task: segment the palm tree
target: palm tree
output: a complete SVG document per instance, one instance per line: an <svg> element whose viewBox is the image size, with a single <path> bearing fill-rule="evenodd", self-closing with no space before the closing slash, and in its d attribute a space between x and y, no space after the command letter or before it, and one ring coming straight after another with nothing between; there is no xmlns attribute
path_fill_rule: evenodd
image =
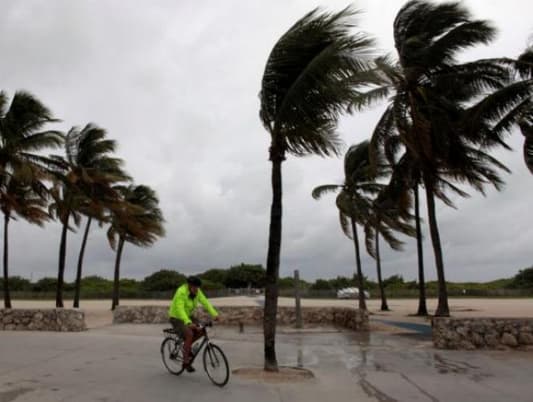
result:
<svg viewBox="0 0 533 402"><path fill-rule="evenodd" d="M364 293L363 273L361 264L359 238L357 228L357 224L365 226L371 214L372 204L371 194L376 194L384 187L374 180L382 173L370 167L369 152L369 142L365 141L349 148L344 159L344 172L345 178L343 184L329 184L319 186L313 189L312 194L313 198L318 200L325 194L329 192L339 192L336 200L336 204L339 211L339 219L342 230L347 237L353 240L354 245L359 293L358 301L360 309L366 310L366 305Z"/></svg>
<svg viewBox="0 0 533 402"><path fill-rule="evenodd" d="M502 137L517 120L530 90L527 85L511 84L511 66L504 59L493 59L462 63L455 61L459 50L482 43L488 43L493 39L495 31L486 21L473 20L467 9L457 3L433 3L415 0L407 3L399 12L394 23L395 45L399 56L398 73L394 80L392 98L374 133L374 144L383 144L388 136L397 135L408 156L413 159L426 193L429 226L434 251L439 288L439 300L436 315L449 315L449 311L440 236L436 217L435 196L449 205L454 205L445 192L450 190L462 196L467 195L452 182L466 183L482 193L486 184L492 184L499 190L503 183L495 169L506 170L504 166L484 151L492 147L505 144Z"/></svg>
<svg viewBox="0 0 533 402"><path fill-rule="evenodd" d="M260 95L260 118L271 139L269 152L272 169L271 179L273 194L269 233L264 312L265 370L278 371L275 346L277 302L282 219L282 180L281 167L287 153L297 156L313 155L327 156L339 153L340 141L335 131L339 114L354 101L364 105L364 99L359 100L359 91L372 79L373 73L367 60L372 50L373 41L364 35L350 33L354 26L350 19L355 12L347 8L337 13L320 13L318 9L311 11L293 25L276 43L270 54L265 67Z"/></svg>
<svg viewBox="0 0 533 402"><path fill-rule="evenodd" d="M11 220L16 220L15 214L30 223L42 226L50 218L46 210L47 202L47 194L42 185L36 178L38 174L36 173L32 174L32 184L27 184L15 173L10 178L2 198L1 210L4 215L4 247L3 264L4 280L3 284L4 288L4 304L5 308L11 308L11 301L9 289L8 246L8 225Z"/></svg>
<svg viewBox="0 0 533 402"><path fill-rule="evenodd" d="M71 169L78 171L77 176L83 179L82 189L86 198L81 204L78 209L87 219L79 254L75 284L75 291L73 303L73 307L78 308L79 304L83 259L89 231L92 220L103 221L106 204L115 200L118 196L112 188L113 184L124 181L129 181L130 177L122 170L123 161L110 155L115 152L116 144L115 140L106 139L106 131L93 124L88 124L83 129L73 128L73 132L79 139L78 144L79 149L71 163Z"/></svg>
<svg viewBox="0 0 533 402"><path fill-rule="evenodd" d="M381 299L381 311L389 311L382 279L380 249L380 234L393 250L399 251L403 249L403 242L398 239L394 234L395 231L411 236L415 235L415 229L411 226L409 222L412 218L407 212L408 208L403 205L397 198L391 198L387 187L384 187L373 202L364 226L366 248L369 255L376 260L376 267Z"/></svg>
<svg viewBox="0 0 533 402"><path fill-rule="evenodd" d="M114 281L112 303L112 310L119 305L119 294L120 264L125 241L141 247L149 247L160 237L164 236L165 232L163 227L164 219L161 211L158 206L159 202L158 198L154 190L147 186L141 185L118 186L118 185L113 188L121 195L121 200L113 204L110 204L110 214L109 218L110 224L107 235L111 248L116 251L116 256L114 274Z"/></svg>
<svg viewBox="0 0 533 402"><path fill-rule="evenodd" d="M43 188L40 181L49 162L48 158L41 156L35 153L44 149L58 147L63 143L63 135L57 131L41 131L47 123L56 122L51 113L39 100L29 93L22 91L16 92L10 103L6 94L3 90L0 94L0 207L4 213L5 221L4 228L5 232L4 241L4 303L7 309L11 306L8 277L8 245L7 228L13 212L33 223L39 223L40 219L35 216L34 208L38 202L30 189L37 191L39 196L43 195ZM26 201L28 205L23 205Z"/></svg>
<svg viewBox="0 0 533 402"><path fill-rule="evenodd" d="M61 166L59 162L59 158L56 158L57 166L53 173L54 179L54 183L50 191L53 201L49 206L49 214L59 220L62 226L60 242L58 265L58 273L56 285L56 307L60 308L64 307L63 300L63 291L67 241L67 231L75 229L69 225L71 217L76 227L79 227L81 220L81 216L78 210L79 206L84 201L84 197L74 181L71 181L68 169L66 165Z"/></svg>
<svg viewBox="0 0 533 402"><path fill-rule="evenodd" d="M58 275L56 295L56 307L63 307L63 282L66 258L67 232L74 229L69 225L71 218L77 228L81 224L81 212L96 214L99 218L103 216L102 205L118 196L111 187L112 183L119 181L124 177L120 167L122 161L118 159L107 157L107 153L114 147L114 142L102 139L106 132L89 123L85 128L72 127L66 135L65 150L66 156L51 156L54 165L52 171L54 179L54 185L51 191L54 202L50 206L50 210L60 221L62 225L58 267ZM106 166L97 166L99 162L103 162Z"/></svg>

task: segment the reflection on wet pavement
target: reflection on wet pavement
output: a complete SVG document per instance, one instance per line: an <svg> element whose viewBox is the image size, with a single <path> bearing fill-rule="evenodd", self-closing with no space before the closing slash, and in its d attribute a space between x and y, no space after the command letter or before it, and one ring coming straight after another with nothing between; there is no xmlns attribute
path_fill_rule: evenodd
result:
<svg viewBox="0 0 533 402"><path fill-rule="evenodd" d="M330 331L326 333L282 331L278 335L277 342L281 351L279 355L282 364L308 368L317 373L317 378L321 378L320 372L337 371L340 365L351 374L356 384L370 399L382 402L405 401L533 401L530 386L529 374L533 368L533 360L530 352L525 357L517 352L472 351L447 351L434 349L430 338L422 334L410 333L401 334L379 333L353 333L341 331ZM254 336L249 333L248 341L254 341ZM257 341L263 341L259 335Z"/></svg>

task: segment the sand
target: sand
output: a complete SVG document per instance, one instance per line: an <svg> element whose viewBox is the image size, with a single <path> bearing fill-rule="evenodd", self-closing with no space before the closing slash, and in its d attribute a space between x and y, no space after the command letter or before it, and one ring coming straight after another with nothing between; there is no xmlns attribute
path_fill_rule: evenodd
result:
<svg viewBox="0 0 533 402"><path fill-rule="evenodd" d="M533 318L533 298L450 298L449 302L452 316L461 317L524 317ZM372 319L394 320L422 322L427 319L412 316L416 311L418 303L416 299L390 299L388 303L391 311L385 312L379 311L380 305L380 299L371 299L366 302ZM94 328L108 325L112 323L111 300L83 300L79 303L86 314L88 326ZM261 305L263 300L262 296L258 297L239 296L235 297L214 298L210 300L215 306L234 306L241 305L256 306ZM357 305L357 300L313 299L302 299L302 306L323 307L333 306L344 307L349 307ZM13 300L13 308L53 308L55 304L53 300ZM125 299L119 302L123 305L158 305L167 306L170 300L131 300ZM294 306L294 300L290 298L279 298L279 306ZM428 307L430 314L436 309L437 299L428 299ZM64 305L69 308L72 304L72 300L66 300Z"/></svg>

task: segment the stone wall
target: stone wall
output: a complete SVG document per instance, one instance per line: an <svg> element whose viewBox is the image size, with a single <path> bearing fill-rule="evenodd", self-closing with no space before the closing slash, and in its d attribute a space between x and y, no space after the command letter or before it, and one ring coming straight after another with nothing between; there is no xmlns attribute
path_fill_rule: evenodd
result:
<svg viewBox="0 0 533 402"><path fill-rule="evenodd" d="M433 342L435 347L443 349L462 349L471 350L480 348L491 349L505 349L512 348L533 349L533 318L522 319L516 318L455 318L435 317L433 320Z"/></svg>
<svg viewBox="0 0 533 402"><path fill-rule="evenodd" d="M68 309L0 309L0 330L19 330L42 331L50 331L73 332L86 330L85 316L83 311Z"/></svg>
<svg viewBox="0 0 533 402"><path fill-rule="evenodd" d="M357 309L329 307L325 308L302 307L302 319L304 324L309 325L332 325L344 328L361 331L368 331L369 327L368 320L368 313ZM119 306L114 310L113 323L168 323L168 307L162 306ZM245 306L223 306L217 308L220 315L220 324L225 325L258 325L262 324L263 316L263 308L259 306L255 307ZM295 309L292 307L278 307L277 321L279 325L294 325L296 321L295 318Z"/></svg>

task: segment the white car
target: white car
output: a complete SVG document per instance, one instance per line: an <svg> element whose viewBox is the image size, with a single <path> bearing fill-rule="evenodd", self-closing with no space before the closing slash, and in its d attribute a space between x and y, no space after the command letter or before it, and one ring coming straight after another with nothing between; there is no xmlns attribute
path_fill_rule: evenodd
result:
<svg viewBox="0 0 533 402"><path fill-rule="evenodd" d="M355 287L349 287L351 288L347 288L339 289L337 292L337 298L342 299L353 299L358 298L359 293L359 289ZM366 299L370 299L370 295L368 291L364 291L364 295Z"/></svg>

